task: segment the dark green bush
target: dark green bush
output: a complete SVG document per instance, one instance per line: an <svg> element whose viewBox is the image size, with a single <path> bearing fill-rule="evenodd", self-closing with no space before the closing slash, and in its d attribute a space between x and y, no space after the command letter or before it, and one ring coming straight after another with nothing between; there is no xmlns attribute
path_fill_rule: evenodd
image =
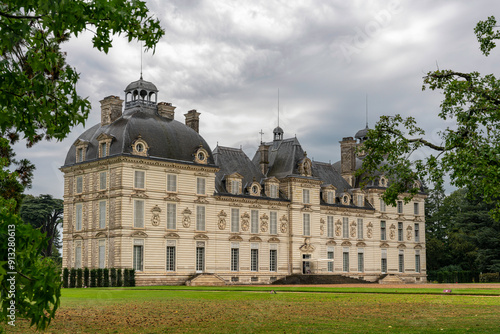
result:
<svg viewBox="0 0 500 334"><path fill-rule="evenodd" d="M483 273L485 274L481 274L479 280L482 283L493 283L500 282L500 273Z"/></svg>
<svg viewBox="0 0 500 334"><path fill-rule="evenodd" d="M129 279L130 283L129 286L134 287L135 285L135 269L130 269L129 272Z"/></svg>
<svg viewBox="0 0 500 334"><path fill-rule="evenodd" d="M126 287L130 286L129 283L130 285L129 276L129 269L125 268L127 269L124 269L123 286Z"/></svg>
<svg viewBox="0 0 500 334"><path fill-rule="evenodd" d="M72 288L74 288L76 285L76 270L75 268L71 268L70 273L69 287Z"/></svg>
<svg viewBox="0 0 500 334"><path fill-rule="evenodd" d="M110 271L110 286L115 287L116 285L116 268L111 268Z"/></svg>
<svg viewBox="0 0 500 334"><path fill-rule="evenodd" d="M85 267L83 273L83 283L84 287L89 287L89 275L90 273L89 268Z"/></svg>
<svg viewBox="0 0 500 334"><path fill-rule="evenodd" d="M96 269L91 269L90 272L90 287L97 287L97 273Z"/></svg>
<svg viewBox="0 0 500 334"><path fill-rule="evenodd" d="M63 271L63 278L62 276L63 284L63 288L68 288L69 284L69 270L68 268L64 268Z"/></svg>
<svg viewBox="0 0 500 334"><path fill-rule="evenodd" d="M97 287L103 287L103 270L101 268L97 268L99 269L96 269L97 283Z"/></svg>
<svg viewBox="0 0 500 334"><path fill-rule="evenodd" d="M102 268L103 274L103 287L109 287L109 270L108 268L104 268L103 270Z"/></svg>
<svg viewBox="0 0 500 334"><path fill-rule="evenodd" d="M122 287L123 285L122 273L122 269L120 267L118 270L117 268L117 273L116 286L118 287Z"/></svg>
<svg viewBox="0 0 500 334"><path fill-rule="evenodd" d="M77 288L81 288L83 283L83 270L80 268L77 269L76 278L76 286Z"/></svg>

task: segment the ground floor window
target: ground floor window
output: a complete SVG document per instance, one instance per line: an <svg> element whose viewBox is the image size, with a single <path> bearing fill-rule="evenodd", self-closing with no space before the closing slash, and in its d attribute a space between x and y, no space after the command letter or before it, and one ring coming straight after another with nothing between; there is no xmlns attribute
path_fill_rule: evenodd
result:
<svg viewBox="0 0 500 334"><path fill-rule="evenodd" d="M420 273L421 269L420 260L420 255L417 249L417 253L415 255L415 272Z"/></svg>
<svg viewBox="0 0 500 334"><path fill-rule="evenodd" d="M386 272L387 274L387 251L386 249L382 249L381 256L381 272L385 274Z"/></svg>
<svg viewBox="0 0 500 334"><path fill-rule="evenodd" d="M344 272L348 272L349 270L349 248L344 248L343 253L343 270Z"/></svg>
<svg viewBox="0 0 500 334"><path fill-rule="evenodd" d="M167 246L166 253L166 270L169 271L175 271L175 263L176 251L176 247L174 246Z"/></svg>
<svg viewBox="0 0 500 334"><path fill-rule="evenodd" d="M231 271L239 271L239 248L231 248Z"/></svg>
<svg viewBox="0 0 500 334"><path fill-rule="evenodd" d="M197 245L196 250L196 271L198 272L202 272L204 271L205 263L205 247L201 245Z"/></svg>
<svg viewBox="0 0 500 334"><path fill-rule="evenodd" d="M99 268L105 268L105 241L106 240L102 239L98 241L98 246L99 264Z"/></svg>
<svg viewBox="0 0 500 334"><path fill-rule="evenodd" d="M82 248L81 243L77 243L75 249L75 268L81 268L82 266Z"/></svg>
<svg viewBox="0 0 500 334"><path fill-rule="evenodd" d="M330 248L327 252L327 258L329 261L327 263L327 268L328 272L333 272L334 270L334 260L333 262L334 257L334 253L333 249Z"/></svg>
<svg viewBox="0 0 500 334"><path fill-rule="evenodd" d="M303 254L303 269L302 267L303 274L311 274L311 268L310 264L311 254Z"/></svg>
<svg viewBox="0 0 500 334"><path fill-rule="evenodd" d="M364 251L363 249L359 249L358 252L358 272L364 272Z"/></svg>
<svg viewBox="0 0 500 334"><path fill-rule="evenodd" d="M272 272L276 272L277 270L277 250L273 249L271 249L270 252L270 271Z"/></svg>
<svg viewBox="0 0 500 334"><path fill-rule="evenodd" d="M144 246L142 245L134 245L133 250L133 269L135 269L137 271L143 271Z"/></svg>
<svg viewBox="0 0 500 334"><path fill-rule="evenodd" d="M257 249L251 249L251 271L258 271L258 256L259 250Z"/></svg>
<svg viewBox="0 0 500 334"><path fill-rule="evenodd" d="M401 250L400 249L398 258L399 266L399 272L403 273L404 271L404 252L405 251Z"/></svg>

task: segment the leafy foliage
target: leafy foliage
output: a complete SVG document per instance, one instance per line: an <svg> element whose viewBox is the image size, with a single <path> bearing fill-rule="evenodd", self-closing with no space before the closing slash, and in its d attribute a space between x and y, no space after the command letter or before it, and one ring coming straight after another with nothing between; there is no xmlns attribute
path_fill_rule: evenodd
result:
<svg viewBox="0 0 500 334"><path fill-rule="evenodd" d="M441 104L441 110L438 116L444 120L453 120L456 125L439 132L440 144L435 144L425 138L425 130L419 127L413 117L404 118L400 115L390 116L382 116L373 129L368 131L368 137L363 148L368 154L364 160L362 169L358 171L359 175L364 173L371 174L378 169L388 175L391 181L389 186L383 197L386 203L394 205L401 194L405 193L405 200L409 200L418 190L414 185L414 180L419 179L437 188L442 188L445 175L449 175L451 184L459 188L466 187L480 194L485 202L493 205L491 215L500 220L500 81L491 74L482 77L478 72L465 73L449 70L438 70L429 73L424 78L423 90L427 89L442 91L444 98ZM476 32L483 52L487 55L494 46L493 40L500 38L499 31L493 32L496 21L491 16L487 21L477 23ZM424 158L416 159L415 152L425 150L432 152Z"/></svg>

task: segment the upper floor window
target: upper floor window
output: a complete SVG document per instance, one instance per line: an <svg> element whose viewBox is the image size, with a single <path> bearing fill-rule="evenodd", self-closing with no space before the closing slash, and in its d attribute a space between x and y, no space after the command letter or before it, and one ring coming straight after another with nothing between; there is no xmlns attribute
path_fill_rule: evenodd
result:
<svg viewBox="0 0 500 334"><path fill-rule="evenodd" d="M278 186L274 184L271 184L269 190L270 188L270 197L273 198L277 198L278 196Z"/></svg>
<svg viewBox="0 0 500 334"><path fill-rule="evenodd" d="M332 238L334 237L334 217L332 216L327 216L327 237Z"/></svg>
<svg viewBox="0 0 500 334"><path fill-rule="evenodd" d="M76 162L80 162L84 161L84 148L82 147L78 147L76 150Z"/></svg>
<svg viewBox="0 0 500 334"><path fill-rule="evenodd" d="M381 240L384 241L386 240L386 223L385 221L381 221L380 223L381 233Z"/></svg>
<svg viewBox="0 0 500 334"><path fill-rule="evenodd" d="M143 171L135 171L134 176L134 188L139 189L144 189L145 187L145 172Z"/></svg>
<svg viewBox="0 0 500 334"><path fill-rule="evenodd" d="M363 219L359 218L357 220L357 234L358 234L357 238L359 239L363 239Z"/></svg>
<svg viewBox="0 0 500 334"><path fill-rule="evenodd" d="M176 204L174 203L168 203L167 206L167 229L176 229Z"/></svg>
<svg viewBox="0 0 500 334"><path fill-rule="evenodd" d="M398 222L398 241L400 242L404 241L403 238L403 224L402 222Z"/></svg>
<svg viewBox="0 0 500 334"><path fill-rule="evenodd" d="M234 194L240 194L241 181L236 180L232 180L231 183L231 193Z"/></svg>
<svg viewBox="0 0 500 334"><path fill-rule="evenodd" d="M105 172L100 172L99 177L99 190L105 190L107 187L107 172L103 171Z"/></svg>
<svg viewBox="0 0 500 334"><path fill-rule="evenodd" d="M251 210L251 233L255 233L253 234L259 233L259 224L258 220L259 212L258 210Z"/></svg>
<svg viewBox="0 0 500 334"><path fill-rule="evenodd" d="M176 192L177 190L177 175L173 174L167 174L167 191L170 192Z"/></svg>
<svg viewBox="0 0 500 334"><path fill-rule="evenodd" d="M419 204L420 203L416 202L414 204L414 213L415 215L419 215Z"/></svg>
<svg viewBox="0 0 500 334"><path fill-rule="evenodd" d="M397 201L397 212L398 214L402 214L403 212L403 202L401 201Z"/></svg>
<svg viewBox="0 0 500 334"><path fill-rule="evenodd" d="M83 176L77 176L76 179L76 192L77 194L81 194L83 191Z"/></svg>
<svg viewBox="0 0 500 334"><path fill-rule="evenodd" d="M139 228L143 228L144 226L144 201L142 200L134 200L134 227Z"/></svg>
<svg viewBox="0 0 500 334"><path fill-rule="evenodd" d="M75 219L75 230L78 231L82 230L83 206L81 203L79 203L75 205L75 212L76 210Z"/></svg>
<svg viewBox="0 0 500 334"><path fill-rule="evenodd" d="M101 142L100 145L100 157L104 157L108 156L108 146L107 142Z"/></svg>
<svg viewBox="0 0 500 334"><path fill-rule="evenodd" d="M204 231L205 229L205 207L203 206L197 206L196 225L196 230L200 231Z"/></svg>
<svg viewBox="0 0 500 334"><path fill-rule="evenodd" d="M206 182L205 178L198 177L197 180L197 194L200 195L205 195L206 193L205 184Z"/></svg>
<svg viewBox="0 0 500 334"><path fill-rule="evenodd" d="M233 208L231 210L231 232L235 233L239 232L239 209Z"/></svg>
<svg viewBox="0 0 500 334"><path fill-rule="evenodd" d="M303 189L303 203L305 204L309 204L310 202L310 193L309 189Z"/></svg>
<svg viewBox="0 0 500 334"><path fill-rule="evenodd" d="M270 214L270 234L277 234L277 212L273 211L271 211Z"/></svg>
<svg viewBox="0 0 500 334"><path fill-rule="evenodd" d="M309 236L311 235L310 228L310 214L306 213L307 214L303 214L303 235L305 236Z"/></svg>
<svg viewBox="0 0 500 334"><path fill-rule="evenodd" d="M106 201L100 201L99 204L99 227L100 229L104 229L106 226L107 207L107 205Z"/></svg>
<svg viewBox="0 0 500 334"><path fill-rule="evenodd" d="M357 205L360 206L364 206L364 204L363 195L357 195Z"/></svg>
<svg viewBox="0 0 500 334"><path fill-rule="evenodd" d="M348 225L349 225L348 219L347 217L343 217L343 238L349 238L349 229Z"/></svg>
<svg viewBox="0 0 500 334"><path fill-rule="evenodd" d="M386 205L383 199L380 199L380 210L381 212L385 212L386 210Z"/></svg>
<svg viewBox="0 0 500 334"><path fill-rule="evenodd" d="M420 242L419 223L415 223L414 228L415 238L415 242Z"/></svg>
<svg viewBox="0 0 500 334"><path fill-rule="evenodd" d="M332 191L328 191L327 194L327 203L330 204L334 204L334 193Z"/></svg>

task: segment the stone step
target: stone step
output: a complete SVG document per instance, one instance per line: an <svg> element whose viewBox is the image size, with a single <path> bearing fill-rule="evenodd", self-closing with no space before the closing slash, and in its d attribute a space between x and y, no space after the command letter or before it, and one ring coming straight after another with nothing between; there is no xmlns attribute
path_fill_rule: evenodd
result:
<svg viewBox="0 0 500 334"><path fill-rule="evenodd" d="M272 284L278 285L299 284L305 284L303 285L312 284L365 284L369 284L373 282L366 281L362 279L354 278L342 275L318 275L310 274L306 275L294 274L295 275L290 275L273 282Z"/></svg>
<svg viewBox="0 0 500 334"><path fill-rule="evenodd" d="M402 280L398 275L392 274L390 274L383 278L384 279L379 280L379 284L405 284L404 280Z"/></svg>
<svg viewBox="0 0 500 334"><path fill-rule="evenodd" d="M200 274L195 277L191 279L186 281L186 285L189 286L222 286L226 285L226 282L222 278L215 274Z"/></svg>

